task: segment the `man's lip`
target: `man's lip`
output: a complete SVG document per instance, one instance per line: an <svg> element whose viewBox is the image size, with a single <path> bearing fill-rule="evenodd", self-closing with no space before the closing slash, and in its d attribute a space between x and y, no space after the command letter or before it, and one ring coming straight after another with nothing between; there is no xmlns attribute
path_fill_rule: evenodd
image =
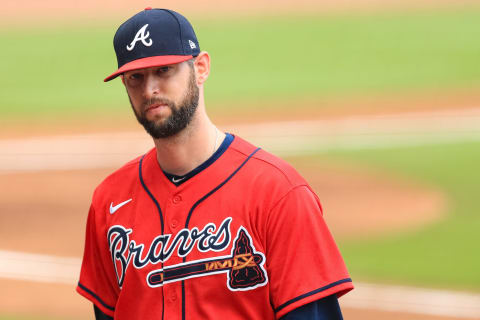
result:
<svg viewBox="0 0 480 320"><path fill-rule="evenodd" d="M167 106L167 104L157 103L158 104L153 104L148 106L145 110L146 111L160 107L165 106Z"/></svg>

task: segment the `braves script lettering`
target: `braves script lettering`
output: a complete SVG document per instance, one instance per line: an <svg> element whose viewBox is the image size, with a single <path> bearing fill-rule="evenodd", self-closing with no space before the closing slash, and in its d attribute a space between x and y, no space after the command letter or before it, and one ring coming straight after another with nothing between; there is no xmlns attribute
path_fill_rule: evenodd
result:
<svg viewBox="0 0 480 320"><path fill-rule="evenodd" d="M126 271L131 263L135 268L140 269L151 263L156 264L167 261L176 249L178 256L183 257L187 256L195 246L201 252L213 251L218 252L227 248L231 241L230 224L233 218L229 217L223 220L218 230L214 223L209 223L201 231L196 227L190 229L183 229L178 232L172 240L172 234L159 235L153 239L148 249L145 250L145 244L139 244L129 238L134 230L119 225L115 225L110 228L107 235L112 259L116 274L118 283L120 288L122 287Z"/></svg>

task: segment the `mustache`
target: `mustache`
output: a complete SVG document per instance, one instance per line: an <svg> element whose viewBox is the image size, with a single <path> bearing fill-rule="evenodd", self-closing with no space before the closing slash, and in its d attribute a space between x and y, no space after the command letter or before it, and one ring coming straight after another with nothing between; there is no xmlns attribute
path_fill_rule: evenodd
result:
<svg viewBox="0 0 480 320"><path fill-rule="evenodd" d="M148 100L144 101L142 105L143 109L145 109L154 104L165 104L172 108L175 104L174 102L166 98L158 97L153 97L155 98L146 99Z"/></svg>

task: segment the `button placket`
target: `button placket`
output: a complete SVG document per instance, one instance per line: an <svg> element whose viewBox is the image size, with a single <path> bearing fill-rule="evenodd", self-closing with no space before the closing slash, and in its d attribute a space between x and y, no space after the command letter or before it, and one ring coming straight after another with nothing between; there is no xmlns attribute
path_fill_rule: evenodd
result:
<svg viewBox="0 0 480 320"><path fill-rule="evenodd" d="M169 194L167 199L166 214L164 215L165 229L174 238L180 230L184 227L186 212L188 212L188 208L186 206L190 205L186 198L182 198L187 194L178 189ZM165 314L166 318L172 317L174 319L178 317L179 311L181 315L182 301L182 292L181 281L164 284ZM164 267L174 266L183 262L183 258L179 256L178 247L176 247L164 264Z"/></svg>
<svg viewBox="0 0 480 320"><path fill-rule="evenodd" d="M170 225L171 229L176 229L178 226L178 220L174 219L172 219Z"/></svg>
<svg viewBox="0 0 480 320"><path fill-rule="evenodd" d="M176 194L172 196L171 201L174 207L175 207L179 206L182 203L183 199L181 194ZM170 215L169 223L169 227L170 227L172 231L178 228L179 225L179 221L171 216ZM174 212L175 210L176 209L172 210Z"/></svg>
<svg viewBox="0 0 480 320"><path fill-rule="evenodd" d="M182 202L182 196L179 194L177 194L173 196L172 201L174 204L178 204Z"/></svg>

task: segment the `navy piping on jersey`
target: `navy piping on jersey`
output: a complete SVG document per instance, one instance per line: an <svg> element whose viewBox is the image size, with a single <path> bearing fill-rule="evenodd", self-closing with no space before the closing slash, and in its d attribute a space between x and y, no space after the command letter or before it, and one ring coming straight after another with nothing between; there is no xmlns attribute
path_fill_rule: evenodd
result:
<svg viewBox="0 0 480 320"><path fill-rule="evenodd" d="M113 320L113 317L111 317L102 312L95 304L93 304L94 310L95 320Z"/></svg>
<svg viewBox="0 0 480 320"><path fill-rule="evenodd" d="M309 292L305 294L301 295L286 302L274 310L275 312L276 313L287 306L295 302L315 294L321 292L338 285L344 283L348 282L352 282L351 278L347 278L332 283L323 287L317 289Z"/></svg>
<svg viewBox="0 0 480 320"><path fill-rule="evenodd" d="M164 232L164 228L163 217L162 211L158 202L146 185L143 179L142 168L143 162L145 155L140 159L139 166L139 178L142 185L145 190L156 206L160 216L161 228L161 233L163 236ZM162 249L161 255L163 255L163 251ZM162 261L163 261L163 257L161 256Z"/></svg>
<svg viewBox="0 0 480 320"><path fill-rule="evenodd" d="M234 136L226 132L226 136L222 143L216 151L207 160L197 167L185 175L181 176L171 174L166 172L162 170L164 174L171 183L178 187L179 186L202 171L204 170L212 164L225 152L233 141L234 140Z"/></svg>
<svg viewBox="0 0 480 320"><path fill-rule="evenodd" d="M261 149L257 148L251 153L237 169L221 183L201 198L193 205L188 214L185 225L185 228L188 228L189 222L193 212L199 204L210 196L217 191L236 175L239 171L253 156L256 153ZM182 280L182 320L185 320L185 316L186 312L185 307L185 282L186 281ZM186 263L186 257L183 257L183 262Z"/></svg>
<svg viewBox="0 0 480 320"><path fill-rule="evenodd" d="M163 237L164 233L164 227L163 216L161 208L158 202L146 185L143 179L142 168L143 162L145 155L140 159L139 166L139 178L142 185L142 186L152 200L156 206L160 217L161 229L161 234ZM162 270L164 265L163 260L163 246L160 255ZM164 319L164 299L162 299L162 320ZM163 286L162 288L162 293L163 291Z"/></svg>
<svg viewBox="0 0 480 320"><path fill-rule="evenodd" d="M78 286L83 290L88 293L98 301L101 305L110 310L113 312L115 311L115 308L108 305L97 295L92 291L83 285L79 282L78 281Z"/></svg>

